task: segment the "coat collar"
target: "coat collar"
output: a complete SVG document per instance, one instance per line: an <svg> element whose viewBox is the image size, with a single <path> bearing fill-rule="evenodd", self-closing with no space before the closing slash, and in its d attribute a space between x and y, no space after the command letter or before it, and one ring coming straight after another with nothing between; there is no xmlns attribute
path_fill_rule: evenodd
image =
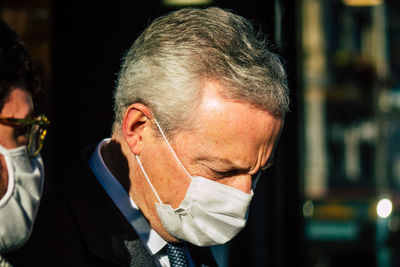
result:
<svg viewBox="0 0 400 267"><path fill-rule="evenodd" d="M66 180L64 184L64 193L66 198L69 203L89 249L94 256L114 263L123 266L130 266L131 259L141 262L143 266L156 266L153 259L134 230L105 191L94 175L88 164L88 160L96 146L90 146L83 151L80 155L77 165L67 176L75 180L73 182ZM192 258L197 266L204 267L208 266L213 267L217 265L209 247L198 247L190 244L188 248Z"/></svg>
<svg viewBox="0 0 400 267"><path fill-rule="evenodd" d="M67 177L73 177L74 182L69 181L65 185L64 191L66 198L69 203L89 249L91 253L100 258L125 266L129 266L131 258L136 259L147 260L150 266L156 264L138 237L136 233L118 209L96 178L90 169L88 163L88 159L95 148L91 146L83 151L80 156L78 164Z"/></svg>

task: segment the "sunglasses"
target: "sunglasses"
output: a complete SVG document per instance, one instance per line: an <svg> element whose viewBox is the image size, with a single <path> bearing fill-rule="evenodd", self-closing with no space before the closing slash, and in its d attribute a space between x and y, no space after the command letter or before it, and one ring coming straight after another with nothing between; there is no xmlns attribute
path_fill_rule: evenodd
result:
<svg viewBox="0 0 400 267"><path fill-rule="evenodd" d="M47 128L50 123L45 115L40 115L32 119L26 119L8 118L0 117L0 123L17 127L16 128L16 136L25 135L27 139L27 143L26 145L29 157L36 157L40 152L43 146L44 140L47 132Z"/></svg>

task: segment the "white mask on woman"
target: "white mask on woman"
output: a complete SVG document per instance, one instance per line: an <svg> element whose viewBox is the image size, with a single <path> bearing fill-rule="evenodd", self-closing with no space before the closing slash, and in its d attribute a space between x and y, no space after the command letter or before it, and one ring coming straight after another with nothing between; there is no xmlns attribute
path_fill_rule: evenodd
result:
<svg viewBox="0 0 400 267"><path fill-rule="evenodd" d="M43 186L44 174L43 162L40 156L33 158L29 157L25 146L12 149L6 149L0 145L0 152L4 157L6 164L8 175L8 184L6 193L0 200L0 252L3 253L15 249L24 244L30 235L34 219L36 215Z"/></svg>
<svg viewBox="0 0 400 267"><path fill-rule="evenodd" d="M246 224L249 205L254 193L248 194L234 188L211 180L200 176L191 176L184 167L170 145L161 128L156 121L156 123L163 137L177 161L182 167L191 179L191 182L184 198L178 208L174 209L168 204L163 204L146 173L138 156L136 158L148 182L159 202L155 204L158 215L166 231L171 235L180 240L184 240L198 246L208 246L226 243L234 237Z"/></svg>

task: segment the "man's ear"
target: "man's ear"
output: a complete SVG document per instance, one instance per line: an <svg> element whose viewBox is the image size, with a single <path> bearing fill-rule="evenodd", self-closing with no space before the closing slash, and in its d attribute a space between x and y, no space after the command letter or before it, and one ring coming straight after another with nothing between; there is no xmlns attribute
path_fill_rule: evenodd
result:
<svg viewBox="0 0 400 267"><path fill-rule="evenodd" d="M151 127L150 122L152 115L148 107L144 105L139 103L135 103L127 108L122 122L122 133L125 140L133 154L140 155L143 143L143 139L144 131L147 127Z"/></svg>

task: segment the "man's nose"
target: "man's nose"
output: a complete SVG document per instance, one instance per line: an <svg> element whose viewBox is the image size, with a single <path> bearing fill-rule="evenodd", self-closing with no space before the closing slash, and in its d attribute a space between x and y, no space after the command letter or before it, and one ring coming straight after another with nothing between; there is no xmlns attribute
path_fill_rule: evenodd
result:
<svg viewBox="0 0 400 267"><path fill-rule="evenodd" d="M228 180L225 184L232 187L237 189L245 193L249 194L251 193L252 183L252 176L248 174L242 174L226 179Z"/></svg>

